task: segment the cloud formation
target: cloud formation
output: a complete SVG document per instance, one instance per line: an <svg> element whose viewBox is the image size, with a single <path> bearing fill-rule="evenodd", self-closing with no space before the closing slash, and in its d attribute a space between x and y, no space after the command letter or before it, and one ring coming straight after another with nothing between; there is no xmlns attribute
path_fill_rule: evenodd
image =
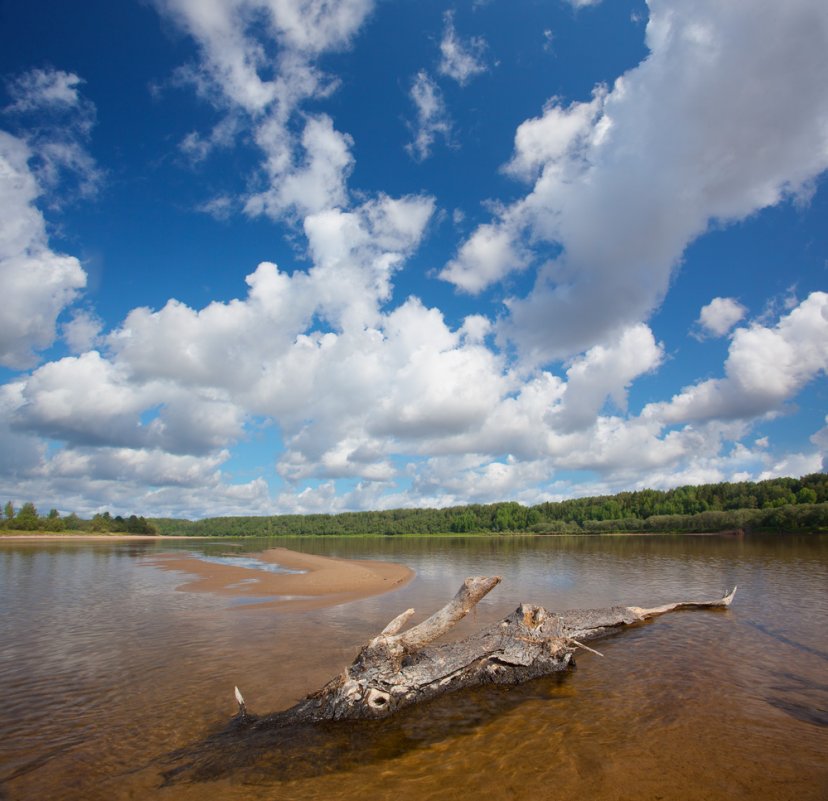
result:
<svg viewBox="0 0 828 801"><path fill-rule="evenodd" d="M337 81L320 70L315 62L324 54L348 47L372 10L373 0L154 0L159 11L174 22L198 44L201 60L178 70L179 81L190 84L223 114L207 136L192 130L181 143L181 149L195 161L202 161L217 147L229 147L243 123L249 127L264 158L258 181L263 187L250 193L241 205L252 216L265 215L272 218L294 217L346 202L344 185L352 163L349 137L336 131L327 114L307 117L301 135L297 137L294 122L304 102L327 97L335 90Z"/></svg>
<svg viewBox="0 0 828 801"><path fill-rule="evenodd" d="M728 333L747 313L747 309L734 298L717 297L701 309L699 317L696 323L701 338L708 337L721 337Z"/></svg>
<svg viewBox="0 0 828 801"><path fill-rule="evenodd" d="M744 470L774 470L766 442L731 449L728 443L744 438L755 416L776 412L828 366L828 294L814 293L771 328L755 325L735 331L723 378L689 387L668 403L649 404L639 416L626 413L626 390L636 378L657 368L664 354L647 326L630 327L617 341L592 348L572 363L563 379L545 371L525 380L482 343L478 319L452 331L439 311L413 299L389 312L375 311L374 328L347 316L337 333L307 330L314 294L308 287L322 278L313 271L286 276L265 263L249 279L248 298L194 310L173 302L158 312L135 310L111 337L109 359L95 351L47 364L4 390L7 433L30 452L29 482L60 481L69 486L84 475L94 477L102 494L109 482L124 482L138 489L144 482L163 494L184 487L190 500L213 510L239 509L232 503L274 503L256 482L235 487L220 468L252 419L276 420L285 445L276 469L291 488L322 478L323 486L277 500L291 510L441 504L514 496L528 503L550 497L548 477L560 471L591 470L603 477L605 491L633 484L644 471L651 485L672 486L678 481L724 480ZM37 449L38 436L60 440L67 445L51 457ZM358 481L350 495L323 491L341 478ZM398 490L401 455L407 454L410 489ZM819 470L819 453L801 454L797 464Z"/></svg>
<svg viewBox="0 0 828 801"><path fill-rule="evenodd" d="M494 220L475 231L441 275L462 289L477 292L527 263L513 255L529 248L538 272L530 294L510 300L500 335L516 344L527 360L541 363L575 354L623 327L648 316L662 299L686 246L714 221L734 221L793 196L828 167L828 97L824 91L827 10L809 0L716 3L703 0L651 0L646 36L650 56L607 89L598 88L591 103L550 100L540 117L521 125L507 172L533 182L529 194L499 211Z"/></svg>
<svg viewBox="0 0 828 801"><path fill-rule="evenodd" d="M734 332L725 366L725 378L708 380L687 388L667 403L653 404L644 409L644 415L656 417L669 424L712 419L745 419L780 412L785 402L793 398L807 383L828 370L828 293L814 292L772 328L755 323Z"/></svg>
<svg viewBox="0 0 828 801"><path fill-rule="evenodd" d="M51 69L34 69L12 77L6 81L7 91L13 102L2 109L3 117L10 125L11 130L29 146L30 153L28 162L40 188L39 199L56 209L75 197L90 198L95 196L105 177L87 149L96 119L95 105L83 96L79 89L84 82L77 74Z"/></svg>
<svg viewBox="0 0 828 801"><path fill-rule="evenodd" d="M486 49L486 41L481 37L473 37L464 41L457 35L454 24L454 13L448 10L444 15L444 30L440 45L441 60L437 69L440 73L454 80L462 87L466 84L475 76L485 72L487 68L483 56Z"/></svg>
<svg viewBox="0 0 828 801"><path fill-rule="evenodd" d="M10 80L7 85L8 91L14 102L6 108L6 112L17 113L26 113L45 109L64 108L77 108L83 101L78 89L83 82L81 78L75 74L59 70L45 69L34 69Z"/></svg>
<svg viewBox="0 0 828 801"><path fill-rule="evenodd" d="M828 367L828 294L819 291L766 318L745 322L748 310L732 297L717 297L702 309L696 327L706 337L731 335L720 377L690 383L668 400L629 401L633 386L659 370L669 356L648 322L688 244L716 221L737 220L794 196L828 166L828 130L822 48L828 15L819 4L696 0L651 0L647 60L584 100L550 99L537 116L518 125L504 175L528 185L518 200L489 204L495 211L460 244L440 275L465 294L481 296L498 283L529 271L534 284L499 317L476 311L456 318L418 296L398 293L401 274L447 212L419 190L397 196L351 188L357 142L318 106L337 86L317 65L320 55L351 46L373 8L368 0L158 0L156 6L198 45L198 58L178 75L215 107L218 121L185 137L180 149L196 164L243 135L255 144L259 165L244 187L204 202L201 210L222 217L236 212L286 223L309 261L305 268L261 262L247 277L238 298L197 307L172 298L159 308L135 307L107 333L89 301L71 310L87 280L79 261L51 249L41 208L67 168L82 176L85 163L39 139L0 133L0 296L0 361L22 372L0 388L0 484L25 498L59 497L81 514L105 507L180 515L328 511L516 499L529 504L573 493L572 475L589 471L592 493L820 469L828 441L823 427L811 436L812 447L779 456L754 427L786 410ZM76 143L94 116L78 91L83 81L70 73L37 70L15 83L10 114L65 112ZM408 152L420 162L453 130L439 87L424 69L410 87L417 115ZM440 71L462 85L483 70L483 41L458 37L451 13L444 16ZM260 436L274 439L270 464L245 474L234 465L234 450ZM60 329L69 352L38 366L37 352L53 344ZM260 475L273 470L283 484L274 493Z"/></svg>
<svg viewBox="0 0 828 801"><path fill-rule="evenodd" d="M437 138L442 137L446 142L450 141L452 125L441 90L424 69L420 70L413 80L410 91L410 96L416 111L416 120L411 126L413 140L406 145L406 150L413 159L422 161L428 158Z"/></svg>
<svg viewBox="0 0 828 801"><path fill-rule="evenodd" d="M0 205L3 209L0 225L0 307L0 364L13 368L22 369L33 366L37 360L37 352L51 345L56 336L56 322L63 309L72 303L86 283L86 275L77 258L55 252L50 248L44 218L35 204L42 192L39 183L28 165L34 154L25 142L0 130Z"/></svg>

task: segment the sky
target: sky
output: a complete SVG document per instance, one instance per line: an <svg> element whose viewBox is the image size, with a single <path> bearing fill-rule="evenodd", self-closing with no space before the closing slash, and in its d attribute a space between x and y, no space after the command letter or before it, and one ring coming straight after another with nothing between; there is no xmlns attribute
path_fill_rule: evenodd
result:
<svg viewBox="0 0 828 801"><path fill-rule="evenodd" d="M527 504L646 488L803 475L828 468L828 5L822 0L482 0L450 3L418 0L0 0L0 498L85 515L99 512L197 518L216 515L306 513L516 501Z"/></svg>

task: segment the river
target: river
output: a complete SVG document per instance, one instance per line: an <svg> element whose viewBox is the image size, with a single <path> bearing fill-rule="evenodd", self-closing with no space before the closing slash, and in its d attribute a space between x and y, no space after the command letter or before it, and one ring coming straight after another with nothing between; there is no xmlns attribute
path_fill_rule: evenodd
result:
<svg viewBox="0 0 828 801"><path fill-rule="evenodd" d="M196 800L415 799L666 799L670 801L828 799L828 535L763 537L676 536L463 538L328 538L250 541L0 543L0 801ZM457 629L457 637L504 616L524 600L554 609L623 605L651 606L688 597L714 597L738 583L738 595L729 611L679 611L594 644L605 657L579 651L576 670L514 688L477 688L408 710L385 722L298 732L291 741L216 742L209 739L236 711L232 687L240 686L252 712L274 712L319 687L351 661L359 647L402 610L414 606L420 620L447 601L467 575L501 574L503 581ZM149 557L176 549L212 556L280 546L323 555L402 562L417 572L414 580L396 592L301 614L249 607L229 597L177 591L185 576L153 567ZM198 769L179 770L195 759Z"/></svg>

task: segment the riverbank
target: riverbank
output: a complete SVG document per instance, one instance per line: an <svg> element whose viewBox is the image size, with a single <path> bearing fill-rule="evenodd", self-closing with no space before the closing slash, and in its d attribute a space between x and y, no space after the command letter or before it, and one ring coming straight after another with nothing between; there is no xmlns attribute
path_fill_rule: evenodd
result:
<svg viewBox="0 0 828 801"><path fill-rule="evenodd" d="M563 533L517 531L503 532L432 532L425 534L404 534L390 535L374 533L324 534L285 534L269 536L256 535L129 535L120 533L110 534L63 533L39 534L24 533L16 534L0 533L0 541L19 542L119 542L214 541L218 540L236 542L271 540L286 541L294 540L379 539L385 540L448 539L501 539L575 537L683 536L746 536L742 530L700 532L684 531L622 531L594 532L586 531ZM791 532L772 532L786 535Z"/></svg>
<svg viewBox="0 0 828 801"><path fill-rule="evenodd" d="M165 570L181 572L193 576L175 589L182 591L214 593L229 596L247 608L267 606L292 611L307 611L357 600L403 587L415 576L414 571L402 564L370 560L352 560L301 553L284 548L274 548L248 556L253 566L232 564L232 558L225 563L202 559L195 555L171 553L144 559L142 563ZM270 565L295 572L271 572ZM234 557L249 555L233 554Z"/></svg>
<svg viewBox="0 0 828 801"><path fill-rule="evenodd" d="M214 537L199 535L133 535L118 533L104 533L94 534L67 532L61 533L40 533L34 534L27 532L13 533L7 532L0 534L0 541L6 540L18 542L23 541L38 541L42 542L69 541L89 542L100 541L126 541L149 542L179 540L193 540L214 539Z"/></svg>
<svg viewBox="0 0 828 801"><path fill-rule="evenodd" d="M826 529L798 530L760 530L729 529L704 531L668 530L590 531L586 530L567 532L506 531L500 532L440 532L395 534L391 535L373 532L361 533L306 534L296 533L265 535L260 534L190 535L176 534L154 535L131 535L119 533L49 533L33 534L26 532L0 534L0 541L21 542L93 542L97 541L154 542L177 541L229 541L236 542L272 540L284 541L297 540L345 540L376 539L380 540L459 539L500 539L582 537L741 537L753 535L775 535L784 536L825 533Z"/></svg>

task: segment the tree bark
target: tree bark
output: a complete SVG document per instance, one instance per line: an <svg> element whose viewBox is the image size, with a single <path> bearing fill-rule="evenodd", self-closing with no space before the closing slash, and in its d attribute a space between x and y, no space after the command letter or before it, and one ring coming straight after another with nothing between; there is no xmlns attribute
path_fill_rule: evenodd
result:
<svg viewBox="0 0 828 801"><path fill-rule="evenodd" d="M384 718L405 707L462 688L490 683L517 684L565 669L573 664L573 652L579 647L591 650L582 642L671 611L684 608L726 608L731 604L737 588L720 599L680 602L649 608L626 606L549 613L543 607L523 604L501 621L458 642L433 645L434 641L449 631L500 581L500 577L468 577L451 601L425 621L403 632L403 627L415 610L408 609L389 623L380 634L363 647L352 664L344 672L288 710L259 718L248 713L240 692L236 689L239 722L259 727L277 726L335 720Z"/></svg>

